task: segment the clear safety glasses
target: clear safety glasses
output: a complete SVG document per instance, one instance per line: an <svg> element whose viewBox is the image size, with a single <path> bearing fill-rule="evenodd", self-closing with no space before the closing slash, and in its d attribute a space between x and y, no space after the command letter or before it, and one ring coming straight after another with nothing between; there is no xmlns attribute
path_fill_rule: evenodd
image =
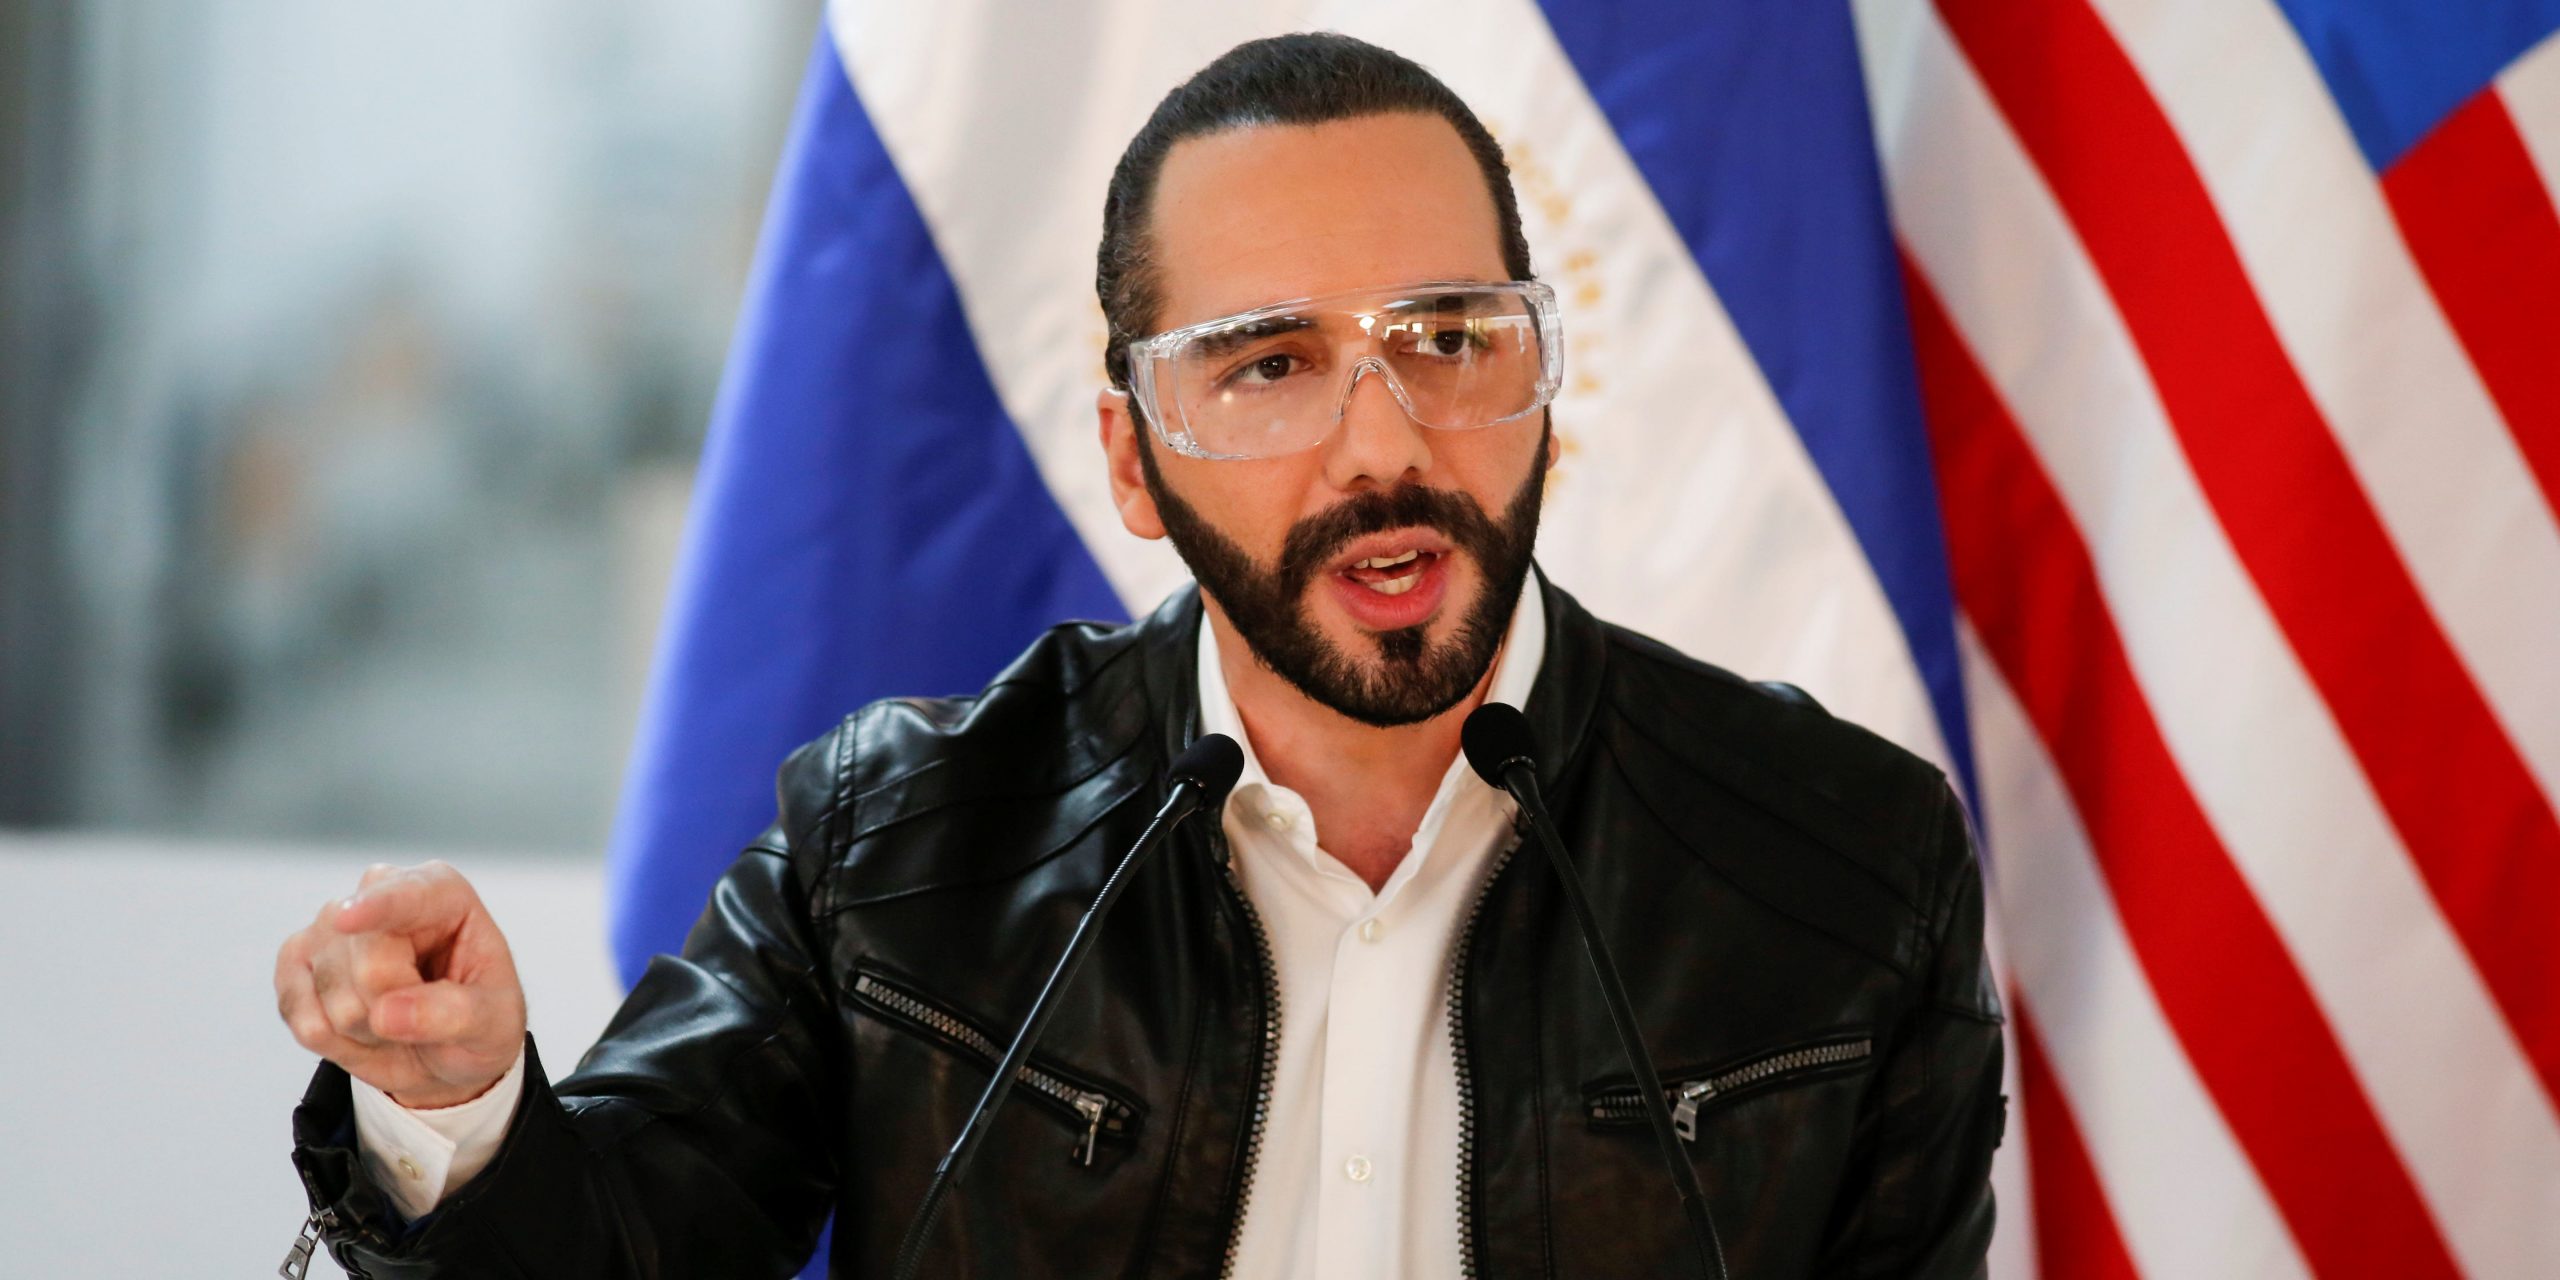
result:
<svg viewBox="0 0 2560 1280"><path fill-rule="evenodd" d="M1131 394L1164 445L1188 456L1211 459L1270 458L1311 447L1332 434L1360 376L1375 370L1413 421L1445 431L1478 428L1516 419L1550 403L1561 383L1562 327L1551 287L1534 281L1435 282L1292 300L1160 333L1129 344Z"/></svg>

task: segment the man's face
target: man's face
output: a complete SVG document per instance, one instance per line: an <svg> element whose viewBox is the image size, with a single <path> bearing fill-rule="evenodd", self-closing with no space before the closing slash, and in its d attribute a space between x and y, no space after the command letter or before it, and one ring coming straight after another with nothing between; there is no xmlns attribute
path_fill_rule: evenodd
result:
<svg viewBox="0 0 2560 1280"><path fill-rule="evenodd" d="M1169 536L1209 598L1260 660L1313 699L1367 724L1409 724L1453 707L1480 683L1499 644L1528 566L1548 452L1543 414L1476 430L1439 431L1414 424L1379 377L1361 377L1343 410L1342 423L1317 447L1275 458L1204 461L1140 440L1125 400L1107 393L1100 402L1115 496L1127 528L1143 537ZM1153 328L1174 328L1282 300L1418 281L1507 279L1496 213L1481 171L1452 126L1436 116L1398 113L1306 126L1256 126L1183 141L1166 156L1149 221L1161 300Z"/></svg>

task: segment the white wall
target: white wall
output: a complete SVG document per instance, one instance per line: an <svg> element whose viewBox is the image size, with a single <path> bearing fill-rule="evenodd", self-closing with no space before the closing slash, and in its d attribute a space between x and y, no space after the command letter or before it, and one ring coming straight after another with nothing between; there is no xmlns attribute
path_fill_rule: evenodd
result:
<svg viewBox="0 0 2560 1280"><path fill-rule="evenodd" d="M294 1043L274 1012L271 974L277 946L374 861L419 862L436 851L198 845L161 838L0 834L0 1161L0 1278L83 1275L271 1276L305 1216L305 1199L289 1159L289 1117L316 1061ZM605 948L599 861L444 853L477 884L511 943L528 994L532 1031L563 1070L599 1033L620 997Z"/></svg>

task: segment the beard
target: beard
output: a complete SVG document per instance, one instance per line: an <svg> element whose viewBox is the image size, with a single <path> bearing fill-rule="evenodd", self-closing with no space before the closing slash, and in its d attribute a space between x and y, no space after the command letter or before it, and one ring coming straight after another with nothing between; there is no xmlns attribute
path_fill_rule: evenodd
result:
<svg viewBox="0 0 2560 1280"><path fill-rule="evenodd" d="M1140 441L1142 472L1169 539L1200 585L1221 605L1257 660L1311 699L1351 719L1376 727L1408 725L1429 719L1457 705L1483 679L1500 647L1529 568L1540 513L1551 432L1545 432L1529 474L1496 520L1466 493L1417 485L1360 493L1290 527L1277 563L1267 568L1164 485L1147 441ZM1433 528L1474 559L1485 581L1450 636L1436 643L1427 636L1427 624L1372 634L1375 656L1365 662L1318 630L1306 604L1307 590L1327 563L1354 539L1390 529Z"/></svg>

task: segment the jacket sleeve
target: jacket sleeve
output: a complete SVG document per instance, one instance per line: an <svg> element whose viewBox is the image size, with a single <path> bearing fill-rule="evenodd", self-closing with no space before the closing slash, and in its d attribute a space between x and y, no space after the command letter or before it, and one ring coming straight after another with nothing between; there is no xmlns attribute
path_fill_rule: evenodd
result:
<svg viewBox="0 0 2560 1280"><path fill-rule="evenodd" d="M2000 1002L1984 951L1984 891L1981 869L1959 799L1942 781L1926 849L1930 910L1922 926L1926 948L1911 1003L1890 1035L1835 1221L1840 1225L1821 1274L1841 1278L1887 1277L1940 1280L1983 1277L1995 1217L1989 1166L2005 1130Z"/></svg>
<svg viewBox="0 0 2560 1280"><path fill-rule="evenodd" d="M416 1223L401 1225L355 1154L345 1073L324 1063L295 1119L296 1160L331 1252L353 1276L596 1278L793 1275L810 1254L832 1200L846 1069L812 891L843 777L849 730L843 725L790 756L778 775L779 815L720 878L680 957L656 956L599 1041L570 1076L554 1085L529 1047L524 1093L493 1163Z"/></svg>

